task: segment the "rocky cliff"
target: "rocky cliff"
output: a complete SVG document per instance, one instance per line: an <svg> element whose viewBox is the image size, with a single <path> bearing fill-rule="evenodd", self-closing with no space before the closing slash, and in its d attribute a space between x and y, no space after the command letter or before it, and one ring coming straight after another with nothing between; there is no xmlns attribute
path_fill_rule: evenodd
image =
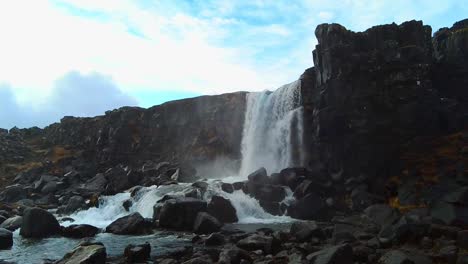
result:
<svg viewBox="0 0 468 264"><path fill-rule="evenodd" d="M313 53L314 67L309 69L301 76L307 149L309 160L308 166L318 172L331 175L335 182L344 182L351 179L361 179L371 192L382 195L389 192L385 187L388 179L394 177L408 177L407 174L418 175L425 172L423 168L407 172L408 152L414 153L443 135L464 131L458 144L454 146L456 155L451 162L466 166L460 151L467 143L467 83L468 21L464 20L455 24L452 28L443 28L431 38L431 28L420 21L409 21L400 25L392 24L373 27L363 32L353 32L337 24L323 24L318 26L315 33L319 43ZM425 148L415 159L423 157L423 152L430 153L436 150ZM445 166L440 163L439 171ZM443 156L434 162L442 160Z"/></svg>

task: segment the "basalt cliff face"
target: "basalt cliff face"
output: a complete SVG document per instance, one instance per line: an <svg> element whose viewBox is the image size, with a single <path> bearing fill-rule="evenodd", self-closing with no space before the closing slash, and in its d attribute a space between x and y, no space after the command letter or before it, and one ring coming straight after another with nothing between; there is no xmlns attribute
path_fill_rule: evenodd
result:
<svg viewBox="0 0 468 264"><path fill-rule="evenodd" d="M353 32L337 24L323 24L318 26L315 33L319 43L313 53L314 67L306 70L301 77L306 145L308 156L308 166L318 172L329 175L337 182L352 181L358 179L373 193L382 195L389 192L387 182L392 178L431 176L451 177L461 173L466 175L467 161L461 150L467 146L468 105L467 101L468 89L468 19L457 23L451 28L441 29L431 37L431 28L420 21L406 22L400 25L392 24L373 27L363 32ZM444 141L443 136L453 134L452 156L442 155L433 158L431 165L420 165L437 151L434 142Z"/></svg>

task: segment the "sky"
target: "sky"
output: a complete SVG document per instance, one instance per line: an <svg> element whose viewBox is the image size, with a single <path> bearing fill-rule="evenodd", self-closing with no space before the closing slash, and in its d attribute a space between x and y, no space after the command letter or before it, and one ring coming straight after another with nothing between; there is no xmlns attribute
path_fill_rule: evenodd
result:
<svg viewBox="0 0 468 264"><path fill-rule="evenodd" d="M148 107L176 99L238 91L250 91L273 90L282 85L296 80L305 69L313 65L311 53L317 42L314 35L315 26L322 23L339 23L354 31L362 31L374 25L418 19L433 27L433 31L468 17L468 5L460 0L333 0L231 0L33 0L0 1L0 128L43 126L60 120L64 115L83 116L94 116L122 106Z"/></svg>

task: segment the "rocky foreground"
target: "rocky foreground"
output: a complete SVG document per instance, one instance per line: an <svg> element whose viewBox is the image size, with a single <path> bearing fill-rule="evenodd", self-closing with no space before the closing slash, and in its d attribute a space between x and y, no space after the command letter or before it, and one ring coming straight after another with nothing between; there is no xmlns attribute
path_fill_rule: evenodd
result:
<svg viewBox="0 0 468 264"><path fill-rule="evenodd" d="M417 21L374 27L364 32L352 32L335 23L317 26L316 35L319 42L314 53L315 66L301 76L305 134L303 148L308 157L304 168L288 168L276 173L261 168L248 176L245 181L230 184L219 182L222 194L206 197L209 182L195 168L221 157L238 160L243 114L245 110L245 93L240 93L183 100L148 109L123 108L95 118L67 118L44 129L14 129L0 132L0 173L2 186L0 210L0 248L7 250L13 246L12 231L19 229L21 237L39 239L57 235L85 241L56 263L270 263L468 263L468 19L438 31L431 38L431 28ZM153 219L147 219L136 213L118 219L102 230L89 225L61 226L56 218L99 205L99 197L127 191L135 195L145 186L179 185L187 182L191 183L182 196L166 196L155 204ZM91 240L99 231L120 235L144 235L160 231L192 236L193 245L162 256L150 257L151 244L129 245L119 258L107 257L106 247ZM255 198L265 211L273 215L286 215L296 220L288 230L261 228L255 232L227 229L228 224L238 221L235 207L222 193L242 192ZM288 189L293 192L293 201L285 201ZM131 199L121 205L128 209L131 205ZM235 166L236 161L224 165Z"/></svg>

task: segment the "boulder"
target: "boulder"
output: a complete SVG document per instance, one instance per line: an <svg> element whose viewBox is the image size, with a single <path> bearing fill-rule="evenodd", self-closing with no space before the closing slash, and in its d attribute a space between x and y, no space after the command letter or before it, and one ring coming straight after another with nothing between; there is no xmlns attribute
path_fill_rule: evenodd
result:
<svg viewBox="0 0 468 264"><path fill-rule="evenodd" d="M340 245L329 247L308 255L307 259L309 263L320 264L350 264L354 263L353 260L353 253L352 248L349 244Z"/></svg>
<svg viewBox="0 0 468 264"><path fill-rule="evenodd" d="M124 255L127 262L128 263L145 263L148 259L149 261L151 251L151 247L149 243L144 243L146 244L136 245L129 245L125 248Z"/></svg>
<svg viewBox="0 0 468 264"><path fill-rule="evenodd" d="M180 198L178 199L171 199L166 201L159 210L158 218L159 220L159 226L165 228L171 228L181 230L192 230L194 225L195 219L199 212L206 212L207 208L207 203L202 200L190 198Z"/></svg>
<svg viewBox="0 0 468 264"><path fill-rule="evenodd" d="M102 244L85 244L79 246L72 251L68 253L60 260L55 263L60 264L105 264L107 256L106 249Z"/></svg>
<svg viewBox="0 0 468 264"><path fill-rule="evenodd" d="M323 230L313 221L297 221L299 222L294 222L291 226L290 231L290 235L300 242L305 242L310 241L310 239L314 237L319 239L323 239L325 238L325 234Z"/></svg>
<svg viewBox="0 0 468 264"><path fill-rule="evenodd" d="M330 216L327 210L327 206L324 200L319 196L314 193L310 193L301 199L294 201L288 208L288 215L292 217L297 219L308 220L319 220L328 219Z"/></svg>
<svg viewBox="0 0 468 264"><path fill-rule="evenodd" d="M208 234L213 233L219 231L222 226L222 222L221 224L216 218L205 212L199 212L195 220L193 228L193 231L198 234Z"/></svg>
<svg viewBox="0 0 468 264"><path fill-rule="evenodd" d="M415 264L410 258L408 255L403 252L399 250L391 250L383 255L379 260L378 263L381 264Z"/></svg>
<svg viewBox="0 0 468 264"><path fill-rule="evenodd" d="M27 196L27 192L24 188L23 186L17 185L10 185L12 186L8 186L1 192L0 197L1 201L9 203L13 203L26 198Z"/></svg>
<svg viewBox="0 0 468 264"><path fill-rule="evenodd" d="M236 190L243 190L245 183L246 182L234 182L232 185L235 191Z"/></svg>
<svg viewBox="0 0 468 264"><path fill-rule="evenodd" d="M108 183L108 181L104 175L105 174L99 173L98 174L89 180L84 184L83 188L80 189L80 193L81 193L86 196L89 196L93 194L98 194L98 195L104 192Z"/></svg>
<svg viewBox="0 0 468 264"><path fill-rule="evenodd" d="M226 239L225 236L219 233L212 233L210 236L209 235L205 241L205 246L220 246L225 244L226 243Z"/></svg>
<svg viewBox="0 0 468 264"><path fill-rule="evenodd" d="M106 193L109 194L115 194L123 191L131 187L130 180L127 170L121 166L117 166L107 170L104 174L108 182L108 184L106 188Z"/></svg>
<svg viewBox="0 0 468 264"><path fill-rule="evenodd" d="M84 198L80 196L76 195L74 196L72 196L68 201L65 207L59 209L58 212L58 213L65 214L70 214L80 209L84 209L86 206Z"/></svg>
<svg viewBox="0 0 468 264"><path fill-rule="evenodd" d="M81 225L71 225L67 227L62 227L61 232L61 233L64 237L77 238L93 237L99 232L99 228L95 227L91 225L83 224L79 224Z"/></svg>
<svg viewBox="0 0 468 264"><path fill-rule="evenodd" d="M447 225L452 225L457 226L463 228L468 228L468 207L441 201L434 204L430 209L430 213L433 219L440 221Z"/></svg>
<svg viewBox="0 0 468 264"><path fill-rule="evenodd" d="M1 215L0 216L0 226L7 218Z"/></svg>
<svg viewBox="0 0 468 264"><path fill-rule="evenodd" d="M288 168L281 170L281 171L277 177L279 178L277 184L279 184L287 186L292 190L294 191L296 188L306 177L305 177L308 173L306 169L304 168Z"/></svg>
<svg viewBox="0 0 468 264"><path fill-rule="evenodd" d="M0 228L0 250L7 249L11 248L13 245L13 236L12 232L6 229L2 228Z"/></svg>
<svg viewBox="0 0 468 264"><path fill-rule="evenodd" d="M148 234L152 233L151 223L147 221L138 213L134 213L129 215L122 217L116 220L106 227L105 232L110 233L121 235L139 235Z"/></svg>
<svg viewBox="0 0 468 264"><path fill-rule="evenodd" d="M248 181L244 188L244 191L254 197L258 200L262 200L272 202L279 202L283 201L286 196L286 192L284 188L281 186L268 184L258 183Z"/></svg>
<svg viewBox="0 0 468 264"><path fill-rule="evenodd" d="M241 263L242 261L246 261L243 263L251 263L252 259L248 252L242 249L235 247L231 247L223 250L219 255L219 259L218 263L221 264L234 264Z"/></svg>
<svg viewBox="0 0 468 264"><path fill-rule="evenodd" d="M234 192L234 188L232 184L228 183L221 183L221 188L224 192L228 193L232 193Z"/></svg>
<svg viewBox="0 0 468 264"><path fill-rule="evenodd" d="M386 204L376 204L371 206L370 206L364 210L364 213L371 219L376 223L382 226L390 225L396 222L400 217L399 211L395 209Z"/></svg>
<svg viewBox="0 0 468 264"><path fill-rule="evenodd" d="M208 204L207 208L207 212L216 218L222 223L233 223L238 221L236 210L230 201L230 200L225 198L221 196L213 195L215 196L212 196L211 200Z"/></svg>
<svg viewBox="0 0 468 264"><path fill-rule="evenodd" d="M41 190L41 193L46 194L55 193L58 189L58 183L55 181L50 181L43 186Z"/></svg>
<svg viewBox="0 0 468 264"><path fill-rule="evenodd" d="M13 216L13 217L6 219L0 226L0 228L4 228L10 230L10 231L14 231L22 226L23 218L22 216Z"/></svg>
<svg viewBox="0 0 468 264"><path fill-rule="evenodd" d="M279 248L275 240L274 242L274 238L269 236L257 234L252 234L245 238L238 241L236 244L239 248L250 251L261 250L267 254L274 253Z"/></svg>
<svg viewBox="0 0 468 264"><path fill-rule="evenodd" d="M248 175L248 181L253 183L260 184L266 184L270 183L270 178L268 177L266 169L262 167L262 168L259 169Z"/></svg>
<svg viewBox="0 0 468 264"><path fill-rule="evenodd" d="M463 230L459 232L458 231L457 240L457 246L466 250L467 248L468 250L468 230Z"/></svg>
<svg viewBox="0 0 468 264"><path fill-rule="evenodd" d="M56 218L52 214L45 210L38 208L26 208L23 214L23 219L20 231L20 235L24 237L33 238L42 238L51 236L56 235L60 233L60 226Z"/></svg>

